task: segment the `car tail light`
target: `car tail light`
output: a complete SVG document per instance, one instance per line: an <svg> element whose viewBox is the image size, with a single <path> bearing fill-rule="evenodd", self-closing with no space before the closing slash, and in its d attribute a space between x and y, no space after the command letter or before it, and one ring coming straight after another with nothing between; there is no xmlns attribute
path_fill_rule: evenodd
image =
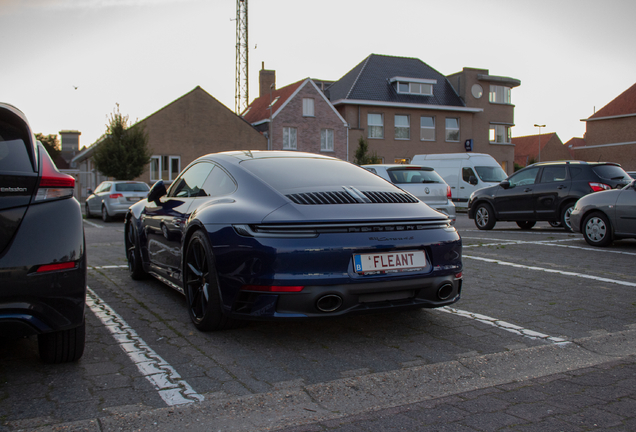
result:
<svg viewBox="0 0 636 432"><path fill-rule="evenodd" d="M116 194L110 194L109 197L111 199L117 199L123 197L123 194L119 193L114 193Z"/></svg>
<svg viewBox="0 0 636 432"><path fill-rule="evenodd" d="M594 182L590 182L589 185L591 188L593 192L601 191L606 190L611 190L611 186L610 186L606 184Z"/></svg>
<svg viewBox="0 0 636 432"><path fill-rule="evenodd" d="M304 288L304 286L280 286L258 285L243 285L240 290L250 291L273 292L301 292Z"/></svg>
<svg viewBox="0 0 636 432"><path fill-rule="evenodd" d="M73 196L75 180L72 176L59 172L46 152L42 152L43 156L41 157L42 169L42 174L39 186L35 198L35 202L40 201L64 198Z"/></svg>
<svg viewBox="0 0 636 432"><path fill-rule="evenodd" d="M455 274L455 278L457 279L461 279L463 277L463 273L462 272L458 272L460 273Z"/></svg>
<svg viewBox="0 0 636 432"><path fill-rule="evenodd" d="M451 189L449 185L447 185L447 198L449 199L453 198L452 197Z"/></svg>
<svg viewBox="0 0 636 432"><path fill-rule="evenodd" d="M74 262L66 262L62 263L56 263L45 265L40 266L37 270L36 273L50 272L52 271L72 269L76 267L76 263Z"/></svg>

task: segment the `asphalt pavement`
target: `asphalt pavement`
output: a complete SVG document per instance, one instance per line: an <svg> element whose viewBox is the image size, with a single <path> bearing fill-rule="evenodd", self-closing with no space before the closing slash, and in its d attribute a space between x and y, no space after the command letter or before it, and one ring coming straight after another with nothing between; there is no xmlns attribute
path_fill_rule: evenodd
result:
<svg viewBox="0 0 636 432"><path fill-rule="evenodd" d="M33 357L33 341L21 341L0 347L0 431L32 430L39 431L308 431L636 431L636 270L633 265L636 254L636 241L621 241L606 249L589 248L579 234L568 234L540 223L530 231L519 230L515 224L499 224L490 232L477 231L465 214L459 214L457 226L464 241L464 291L462 300L451 308L293 326L259 323L231 332L201 334L190 327L180 296L152 280L132 284L123 268L121 222L87 221L91 295L87 352L78 365L40 366ZM160 376L168 383L165 389L142 374L150 359L156 360L154 366L168 372ZM113 321L121 335L135 343L120 345L113 338ZM122 352L145 357L139 362Z"/></svg>

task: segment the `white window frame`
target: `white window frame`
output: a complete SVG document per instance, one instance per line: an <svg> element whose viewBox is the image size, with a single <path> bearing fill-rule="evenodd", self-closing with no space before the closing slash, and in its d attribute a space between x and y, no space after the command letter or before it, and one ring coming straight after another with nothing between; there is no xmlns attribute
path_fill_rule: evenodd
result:
<svg viewBox="0 0 636 432"><path fill-rule="evenodd" d="M511 104L511 88L504 86L490 85L489 98L490 103L503 104Z"/></svg>
<svg viewBox="0 0 636 432"><path fill-rule="evenodd" d="M445 141L448 142L460 142L460 140L461 134L460 136L461 127L460 118L451 117L447 117L445 120ZM457 128L455 128L449 127L448 122L450 120L456 120L457 122ZM451 137L449 137L449 134L454 134L456 131L457 137L457 139L451 139Z"/></svg>
<svg viewBox="0 0 636 432"><path fill-rule="evenodd" d="M325 151L332 152L334 151L334 129L321 129L321 151Z"/></svg>
<svg viewBox="0 0 636 432"><path fill-rule="evenodd" d="M420 140L423 141L435 141L436 139L435 116L421 116L420 121ZM431 126L424 126L422 125L422 121L424 118L428 118L432 119L433 124L432 128ZM426 138L424 137L425 135L429 135L432 130L432 139L430 138ZM425 131L429 132L426 134L423 132Z"/></svg>
<svg viewBox="0 0 636 432"><path fill-rule="evenodd" d="M172 181L176 179L176 177L180 174L181 170L180 163L180 156L169 156L169 165L167 168L168 175L169 179L168 180ZM177 162L177 171L173 178L172 167L172 162L176 160Z"/></svg>
<svg viewBox="0 0 636 432"><path fill-rule="evenodd" d="M395 139L398 140L410 140L410 116L402 114L395 114L394 117ZM398 125L398 118L405 118L407 125ZM406 137L398 137L398 131L403 131L406 130Z"/></svg>
<svg viewBox="0 0 636 432"><path fill-rule="evenodd" d="M158 155L153 155L150 159L149 169L150 181L152 182L156 181L161 180L162 166L162 156ZM156 161L156 173L153 169L153 161ZM157 175L159 176L157 179Z"/></svg>
<svg viewBox="0 0 636 432"><path fill-rule="evenodd" d="M283 150L297 150L297 128L293 127L283 127Z"/></svg>
<svg viewBox="0 0 636 432"><path fill-rule="evenodd" d="M489 143L506 144L511 144L511 127L507 125L490 124L489 135Z"/></svg>
<svg viewBox="0 0 636 432"><path fill-rule="evenodd" d="M367 113L368 138L373 139L384 139L384 114L374 113ZM373 123L369 120L371 120L371 116L379 116L380 122L378 123ZM380 136L374 136L375 134L371 131L380 131Z"/></svg>
<svg viewBox="0 0 636 432"><path fill-rule="evenodd" d="M315 117L315 102L313 98L304 98L302 99L303 105L303 116L306 117Z"/></svg>

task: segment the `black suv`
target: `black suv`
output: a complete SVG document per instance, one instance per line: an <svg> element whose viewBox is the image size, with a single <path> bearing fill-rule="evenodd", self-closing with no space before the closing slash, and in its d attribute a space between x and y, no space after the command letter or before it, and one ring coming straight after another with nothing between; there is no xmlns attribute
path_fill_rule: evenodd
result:
<svg viewBox="0 0 636 432"><path fill-rule="evenodd" d="M86 258L82 214L78 201L73 197L75 182L73 177L59 172L43 146L35 138L23 113L11 105L0 103L0 339L38 335L39 355L47 363L59 363L78 360L85 348L85 334Z"/></svg>
<svg viewBox="0 0 636 432"><path fill-rule="evenodd" d="M498 185L485 188L473 192L468 203L468 217L475 220L476 227L482 230L491 230L498 220L505 221L516 221L518 226L523 229L531 229L537 221L548 221L553 226L562 226L568 231L572 231L570 224L570 215L578 199L592 192L620 188L632 181L619 164L599 162L560 161L536 163L516 172Z"/></svg>

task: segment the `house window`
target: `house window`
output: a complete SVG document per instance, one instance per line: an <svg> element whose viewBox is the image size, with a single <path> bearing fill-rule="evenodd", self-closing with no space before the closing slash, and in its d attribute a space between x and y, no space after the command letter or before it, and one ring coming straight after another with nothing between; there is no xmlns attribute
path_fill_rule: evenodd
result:
<svg viewBox="0 0 636 432"><path fill-rule="evenodd" d="M421 116L421 129L420 133L422 141L435 141L435 118L431 116Z"/></svg>
<svg viewBox="0 0 636 432"><path fill-rule="evenodd" d="M383 114L368 114L368 121L367 119L368 127L368 138L384 138L383 118Z"/></svg>
<svg viewBox="0 0 636 432"><path fill-rule="evenodd" d="M408 115L395 115L395 138L397 139L406 140L410 139L410 120Z"/></svg>
<svg viewBox="0 0 636 432"><path fill-rule="evenodd" d="M429 83L416 82L400 81L396 81L397 85L396 86L397 92L401 94L410 94L430 96L433 94L433 83L435 82L434 80Z"/></svg>
<svg viewBox="0 0 636 432"><path fill-rule="evenodd" d="M160 171L161 164L161 160L159 156L152 156L150 160L150 180L153 181L157 181L161 179L161 169Z"/></svg>
<svg viewBox="0 0 636 432"><path fill-rule="evenodd" d="M290 150L297 150L297 128L289 127L283 127L283 149Z"/></svg>
<svg viewBox="0 0 636 432"><path fill-rule="evenodd" d="M445 122L446 130L446 142L460 142L460 135L459 118L446 118Z"/></svg>
<svg viewBox="0 0 636 432"><path fill-rule="evenodd" d="M334 151L334 130L332 129L321 129L321 151Z"/></svg>
<svg viewBox="0 0 636 432"><path fill-rule="evenodd" d="M314 99L312 98L303 98L303 116L308 117L314 117Z"/></svg>
<svg viewBox="0 0 636 432"><path fill-rule="evenodd" d="M170 161L169 178L168 176L169 180L174 180L179 174L181 170L180 169L180 157L178 156L171 156L169 157Z"/></svg>
<svg viewBox="0 0 636 432"><path fill-rule="evenodd" d="M493 143L511 143L511 128L506 125L495 125L491 124L489 132L489 141Z"/></svg>
<svg viewBox="0 0 636 432"><path fill-rule="evenodd" d="M489 101L492 103L511 104L511 88L503 86L490 85Z"/></svg>

